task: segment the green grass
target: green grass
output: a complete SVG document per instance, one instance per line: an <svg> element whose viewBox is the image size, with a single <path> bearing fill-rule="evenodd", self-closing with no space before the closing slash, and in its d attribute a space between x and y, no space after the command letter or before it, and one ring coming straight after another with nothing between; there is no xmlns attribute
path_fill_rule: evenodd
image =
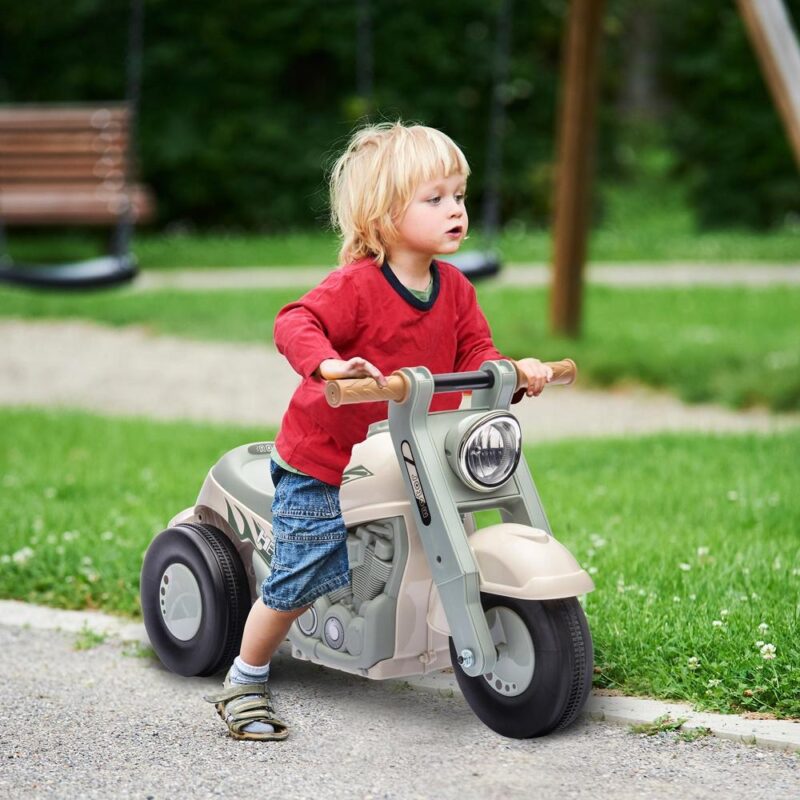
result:
<svg viewBox="0 0 800 800"><path fill-rule="evenodd" d="M554 443L529 448L525 451L556 535L592 574L597 588L584 601L595 643L596 685L629 692L685 700L714 710L770 712L780 716L800 716L800 541L797 534L800 517L799 472L800 432L770 436L661 435L637 439ZM3 477L4 534L0 552L0 596L71 608L96 608L137 616L138 577L144 549L171 516L192 503L209 466L225 449L270 435L267 430L101 418L85 414L5 409L0 410L0 473ZM762 646L775 645L775 659L762 658Z"/></svg>
<svg viewBox="0 0 800 800"><path fill-rule="evenodd" d="M731 229L708 231L698 230L680 184L658 179L602 187L601 213L595 221L589 244L589 260L600 262L726 261L797 262L800 245L800 228L795 225L768 232ZM334 266L339 247L332 231L312 230L276 234L222 232L164 233L140 230L134 241L134 250L143 269L275 266ZM85 232L12 232L8 236L11 253L20 262L73 260L94 257L105 250L104 234L91 235ZM551 232L542 221L532 221L532 225L508 224L496 243L506 263L549 262L552 250ZM478 209L473 207L473 227L464 249L485 248L487 241L478 229Z"/></svg>
<svg viewBox="0 0 800 800"><path fill-rule="evenodd" d="M610 386L634 382L671 390L688 401L716 401L739 407L763 404L777 410L800 409L800 289L792 287L659 289L588 287L585 294L584 334L579 341L553 336L548 331L548 293L541 288L481 286L478 295L500 350L512 357L533 355L548 359L572 356L579 364L584 385ZM299 289L186 292L173 291L137 292L125 289L85 294L40 293L8 288L0 290L0 315L27 318L86 318L113 325L143 324L154 332L210 340L271 343L273 319L280 308L301 293Z"/></svg>

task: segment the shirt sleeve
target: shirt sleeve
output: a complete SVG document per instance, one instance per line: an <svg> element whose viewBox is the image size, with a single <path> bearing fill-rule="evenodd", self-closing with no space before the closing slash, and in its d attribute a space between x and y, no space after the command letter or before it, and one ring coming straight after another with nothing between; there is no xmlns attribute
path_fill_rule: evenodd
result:
<svg viewBox="0 0 800 800"><path fill-rule="evenodd" d="M462 283L457 311L457 344L455 370L459 372L477 370L485 360L506 358L495 347L492 341L490 328L486 319L478 304L474 287L465 278L461 278Z"/></svg>
<svg viewBox="0 0 800 800"><path fill-rule="evenodd" d="M357 326L358 310L358 292L348 290L349 281L341 270L335 270L321 283L298 300L287 305L277 314L274 325L274 340L276 347L287 359L294 370L304 377L311 376L324 359L341 359L338 350L351 339Z"/></svg>

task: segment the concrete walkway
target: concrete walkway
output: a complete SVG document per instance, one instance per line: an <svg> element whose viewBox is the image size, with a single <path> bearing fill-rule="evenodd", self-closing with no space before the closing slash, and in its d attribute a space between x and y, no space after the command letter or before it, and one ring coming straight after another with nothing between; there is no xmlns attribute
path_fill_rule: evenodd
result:
<svg viewBox="0 0 800 800"><path fill-rule="evenodd" d="M590 719L631 725L649 723L666 713L673 719L685 718L684 730L709 729L715 736L765 748L800 752L800 723L766 719L752 719L739 716L697 712L688 704L641 698L605 695L601 692L594 692L587 704L584 715ZM142 647L149 647L149 641L143 624L95 611L69 611L14 601L0 600L0 625L23 627L41 631L61 631L79 635L89 631L126 643L135 643ZM403 681L386 682L397 684L408 683L416 689L433 692L446 696L461 693L452 671L446 671ZM290 648L286 642L281 651L285 660L291 663Z"/></svg>
<svg viewBox="0 0 800 800"><path fill-rule="evenodd" d="M644 287L735 286L800 285L800 263L777 264L729 263L720 264L675 262L654 264L632 263L617 264L601 263L588 265L586 275L587 283L621 287ZM331 269L312 267L240 268L142 271L131 288L135 291L152 291L166 288L180 290L242 289L301 287L310 287L320 282ZM547 286L551 281L550 267L545 264L512 264L503 268L497 277L487 280L484 285L507 286Z"/></svg>

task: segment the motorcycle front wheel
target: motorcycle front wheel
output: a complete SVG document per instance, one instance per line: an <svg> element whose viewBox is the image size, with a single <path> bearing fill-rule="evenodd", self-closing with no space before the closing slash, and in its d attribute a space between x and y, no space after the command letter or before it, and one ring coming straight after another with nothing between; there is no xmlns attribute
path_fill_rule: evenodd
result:
<svg viewBox="0 0 800 800"><path fill-rule="evenodd" d="M451 659L458 684L469 705L482 722L501 735L513 738L532 738L565 728L578 717L590 693L593 671L593 649L591 635L582 609L576 597L543 601L522 600L482 593L481 600L498 656L493 672L475 677L467 676L461 668L452 638L450 642Z"/></svg>

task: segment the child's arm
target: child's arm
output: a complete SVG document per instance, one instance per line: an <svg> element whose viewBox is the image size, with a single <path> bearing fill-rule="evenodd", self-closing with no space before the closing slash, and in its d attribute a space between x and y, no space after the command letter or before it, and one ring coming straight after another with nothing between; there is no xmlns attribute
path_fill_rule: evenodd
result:
<svg viewBox="0 0 800 800"><path fill-rule="evenodd" d="M339 269L329 275L321 284L296 301L285 306L277 315L274 326L274 341L277 348L301 376L320 375L319 366L326 361L343 364L339 350L347 349L349 341L358 329L358 294L350 289L346 276ZM360 378L365 373L357 373Z"/></svg>

